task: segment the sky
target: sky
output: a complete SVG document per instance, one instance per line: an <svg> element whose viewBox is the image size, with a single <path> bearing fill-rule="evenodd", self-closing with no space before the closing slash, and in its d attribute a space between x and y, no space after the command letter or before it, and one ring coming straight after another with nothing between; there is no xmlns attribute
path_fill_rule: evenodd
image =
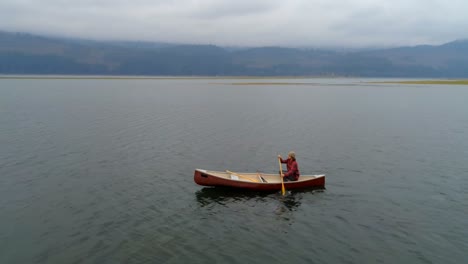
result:
<svg viewBox="0 0 468 264"><path fill-rule="evenodd" d="M0 30L99 40L115 40L146 41L193 44L211 44L223 46L274 46L297 47L350 47L348 48L407 46L426 44L437 45L455 40L468 38L468 1L462 0L284 0L93 0L0 0Z"/></svg>

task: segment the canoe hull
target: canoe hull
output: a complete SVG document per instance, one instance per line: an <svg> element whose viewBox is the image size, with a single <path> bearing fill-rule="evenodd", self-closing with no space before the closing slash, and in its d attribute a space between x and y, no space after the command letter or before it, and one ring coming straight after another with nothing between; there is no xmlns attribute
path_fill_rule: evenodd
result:
<svg viewBox="0 0 468 264"><path fill-rule="evenodd" d="M217 176L216 174L209 171L201 170L197 169L194 173L194 181L198 184L204 186L220 186L254 190L257 191L274 191L281 190L281 182L269 183L260 182L242 181ZM285 188L288 190L296 189L319 188L324 188L325 184L325 175L318 175L318 177L312 178L305 180L290 182L284 182Z"/></svg>

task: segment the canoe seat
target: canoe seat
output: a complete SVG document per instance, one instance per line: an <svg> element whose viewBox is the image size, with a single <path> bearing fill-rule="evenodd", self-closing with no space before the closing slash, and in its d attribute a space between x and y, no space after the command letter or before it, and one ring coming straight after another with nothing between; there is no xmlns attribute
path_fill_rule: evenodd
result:
<svg viewBox="0 0 468 264"><path fill-rule="evenodd" d="M243 175L241 175L227 171L229 174L230 172L230 178L233 180L247 181L256 182L260 182L260 180L254 179L253 179L250 177Z"/></svg>

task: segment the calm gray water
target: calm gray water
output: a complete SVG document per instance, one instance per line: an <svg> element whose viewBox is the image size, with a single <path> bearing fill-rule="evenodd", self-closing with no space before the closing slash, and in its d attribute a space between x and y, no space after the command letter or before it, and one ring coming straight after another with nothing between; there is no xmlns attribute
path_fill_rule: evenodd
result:
<svg viewBox="0 0 468 264"><path fill-rule="evenodd" d="M468 256L468 86L451 86L368 84L366 79L309 79L288 81L310 83L310 85L228 85L234 82L288 82L283 80L186 79L182 80L0 80L0 263L467 263ZM193 171L197 168L217 170L277 172L277 154L286 155L289 150L296 150L300 170L304 174L327 173L326 190L289 192L284 198L278 193L242 192L197 186L193 181Z"/></svg>

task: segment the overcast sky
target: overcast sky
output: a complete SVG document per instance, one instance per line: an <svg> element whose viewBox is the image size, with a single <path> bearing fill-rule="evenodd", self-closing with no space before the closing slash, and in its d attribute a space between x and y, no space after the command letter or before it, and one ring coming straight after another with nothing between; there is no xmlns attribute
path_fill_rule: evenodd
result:
<svg viewBox="0 0 468 264"><path fill-rule="evenodd" d="M352 47L366 47L429 44L439 44L457 39L468 39L468 0L290 0L98 0L0 0L0 30L13 31L104 40L140 40L179 43L208 44L242 46L283 46L298 47L302 46L317 47L331 46Z"/></svg>

